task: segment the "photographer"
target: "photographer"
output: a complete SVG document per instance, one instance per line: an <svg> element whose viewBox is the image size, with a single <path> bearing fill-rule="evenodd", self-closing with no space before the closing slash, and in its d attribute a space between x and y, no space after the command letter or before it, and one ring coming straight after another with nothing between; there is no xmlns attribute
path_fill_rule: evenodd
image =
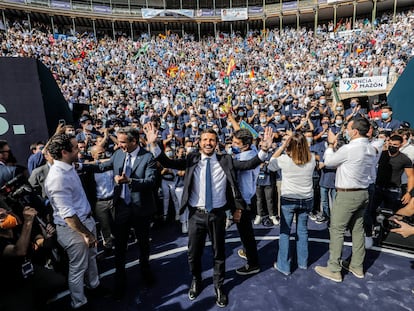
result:
<svg viewBox="0 0 414 311"><path fill-rule="evenodd" d="M402 217L410 217L414 215L414 189L412 189L410 193L413 198L410 201L407 205L400 209L396 212L396 215L392 216L390 219L400 226L399 228L395 228L390 230L392 232L397 233L401 235L405 238L410 237L408 236L414 235L414 226L402 220Z"/></svg>
<svg viewBox="0 0 414 311"><path fill-rule="evenodd" d="M24 168L20 166L16 166L16 160L13 155L11 149L8 144L7 140L0 140L0 187L2 187L9 181L21 173L28 172Z"/></svg>
<svg viewBox="0 0 414 311"><path fill-rule="evenodd" d="M0 289L3 298L0 301L0 310L42 310L47 299L59 290L64 288L65 280L63 276L57 274L52 271L39 266L34 266L30 260L32 253L42 246L45 239L41 234L34 235L34 223L37 213L35 209L28 206L24 207L23 212L23 224L17 215L10 211L3 201L0 201L0 265L2 268L2 282L0 282ZM48 227L46 234L50 236L53 232L52 227Z"/></svg>

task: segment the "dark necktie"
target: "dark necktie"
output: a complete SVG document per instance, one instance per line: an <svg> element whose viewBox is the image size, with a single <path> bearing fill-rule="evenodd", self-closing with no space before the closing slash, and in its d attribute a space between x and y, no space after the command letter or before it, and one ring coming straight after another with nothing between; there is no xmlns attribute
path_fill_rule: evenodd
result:
<svg viewBox="0 0 414 311"><path fill-rule="evenodd" d="M206 164L206 172L205 183L206 187L205 198L205 207L208 212L210 212L211 211L213 207L212 200L212 180L211 171L210 158L206 158L207 163Z"/></svg>
<svg viewBox="0 0 414 311"><path fill-rule="evenodd" d="M128 153L126 159L124 169L125 176L129 178L131 173L132 168L131 167L131 155L132 154ZM123 186L122 191L125 203L128 204L131 202L131 195L130 190L128 186L128 184L123 184Z"/></svg>

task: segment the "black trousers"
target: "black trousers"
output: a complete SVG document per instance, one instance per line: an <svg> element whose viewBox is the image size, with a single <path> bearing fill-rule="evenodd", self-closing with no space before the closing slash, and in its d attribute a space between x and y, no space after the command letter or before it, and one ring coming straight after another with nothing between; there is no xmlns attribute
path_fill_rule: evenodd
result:
<svg viewBox="0 0 414 311"><path fill-rule="evenodd" d="M258 257L257 244L255 238L251 218L251 214L250 210L244 210L241 215L240 222L236 224L240 237L242 243L245 250L246 255L249 266L259 266Z"/></svg>
<svg viewBox="0 0 414 311"><path fill-rule="evenodd" d="M188 224L188 235L189 239L188 244L188 259L190 270L194 278L201 280L202 268L201 261L207 235L208 235L211 241L212 245L214 265L213 280L214 286L217 288L221 288L224 282L225 274L225 236L226 232L225 228L226 218L226 214L224 209L214 209L209 213L199 211L194 208L190 208Z"/></svg>
<svg viewBox="0 0 414 311"><path fill-rule="evenodd" d="M131 227L134 229L138 243L140 253L139 256L141 272L145 273L149 268L149 263L150 247L149 236L151 216L133 216L131 212L131 216L127 222L123 223L115 222L113 228L113 232L115 239L115 265L116 271L115 276L116 282L116 286L125 286L126 276L126 269L125 271L127 244ZM130 208L121 200L121 208Z"/></svg>
<svg viewBox="0 0 414 311"><path fill-rule="evenodd" d="M274 216L276 215L275 210L275 206L277 206L276 186L274 183L273 185L257 186L256 190L257 204L257 215L261 216L265 216L267 211L269 216Z"/></svg>

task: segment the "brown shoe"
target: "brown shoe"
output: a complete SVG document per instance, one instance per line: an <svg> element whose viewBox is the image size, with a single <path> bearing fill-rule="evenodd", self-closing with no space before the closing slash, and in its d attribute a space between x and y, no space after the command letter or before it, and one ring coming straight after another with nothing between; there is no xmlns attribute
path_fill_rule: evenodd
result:
<svg viewBox="0 0 414 311"><path fill-rule="evenodd" d="M328 269L328 267L318 266L317 265L314 269L316 273L325 278L331 280L335 282L342 282L342 276L340 272L333 272Z"/></svg>
<svg viewBox="0 0 414 311"><path fill-rule="evenodd" d="M350 272L356 277L362 279L364 278L364 273L362 268L357 268L351 267L349 262L345 260L342 260L341 262L341 266L346 270Z"/></svg>

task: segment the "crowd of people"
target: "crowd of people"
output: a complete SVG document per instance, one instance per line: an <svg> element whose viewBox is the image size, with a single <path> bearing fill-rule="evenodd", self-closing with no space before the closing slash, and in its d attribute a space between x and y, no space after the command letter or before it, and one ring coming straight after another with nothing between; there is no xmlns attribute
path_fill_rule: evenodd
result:
<svg viewBox="0 0 414 311"><path fill-rule="evenodd" d="M329 27L320 27L317 34L305 29L251 31L245 36L224 33L197 41L188 36L181 38L174 34L152 37L144 36L136 42L124 37L113 40L107 37L98 40L89 36L53 36L46 25L36 25L30 32L23 23L9 23L7 32L1 33L1 56L33 57L42 61L51 71L69 105L86 104L88 108L74 124L59 124L55 135L48 141L33 143L28 162L29 182L42 199L45 225L39 227L43 234L64 250L72 307L78 309L87 307L83 275L88 275L86 287L105 296L97 275L95 218L99 223L105 254L115 254L115 299L122 299L126 291L127 275L125 270L126 248L131 227L138 239L142 280L150 287L155 281L149 264L151 223L180 221L182 233L188 234L190 270L193 276L188 295L192 301L201 293L201 258L207 234L212 242L214 251L214 283L217 306L224 307L229 303L223 286L225 275L225 229L236 223L243 247L237 254L248 261L235 271L240 275L256 274L261 268L253 229L255 225L280 226L279 250L274 268L286 275L291 274L291 257L289 245L292 223L296 218L297 242L297 263L300 269L308 269L308 217L320 224L326 223L331 233L330 257L327 267L316 266L315 271L320 275L337 282L343 281L340 271L343 267L359 278L365 277L362 267L366 248L372 247L377 207L382 206L400 215L410 214L414 204L412 193L414 186L413 164L414 160L413 131L408 123L393 119L392 108L384 101L362 101L358 97L346 102L334 100L333 85L339 78L385 76L390 84L396 80L414 54L413 20L409 11L398 14L394 24L384 16L375 26L366 20L358 21L355 32L345 36L328 32ZM7 245L17 245L28 248L32 223L38 212L26 207L20 216L27 228L24 241L10 233L21 221L8 219L13 213L6 207L0 207L0 252L7 257L27 255L11 252ZM10 147L14 143L1 141L0 146L1 187L23 170L14 163ZM351 228L353 241L353 256L350 262L340 261L344 232ZM397 219L401 227L395 231L408 236L411 229ZM54 255L47 251L44 257L47 266ZM35 242L36 250L45 244Z"/></svg>

